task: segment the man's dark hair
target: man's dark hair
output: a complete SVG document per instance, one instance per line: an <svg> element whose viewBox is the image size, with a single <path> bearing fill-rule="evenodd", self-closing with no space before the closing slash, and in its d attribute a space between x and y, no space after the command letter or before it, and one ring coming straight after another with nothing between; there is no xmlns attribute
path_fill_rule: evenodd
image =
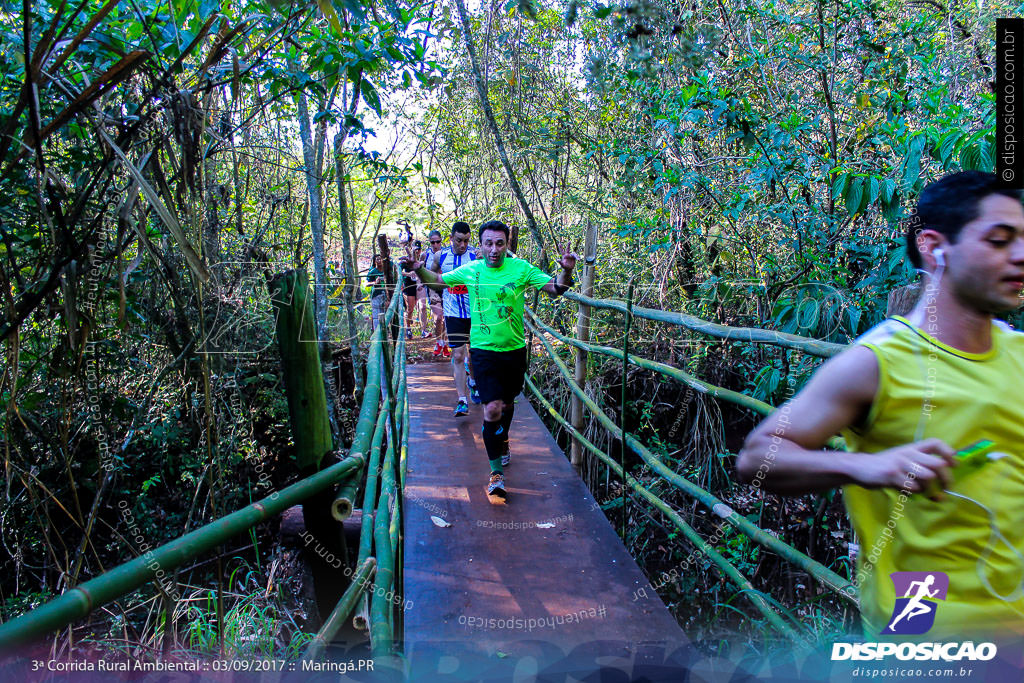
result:
<svg viewBox="0 0 1024 683"><path fill-rule="evenodd" d="M1021 201L1021 191L1007 188L1001 185L996 174L978 171L966 171L947 176L927 186L921 193L916 211L911 217L905 236L907 254L915 268L922 268L922 261L917 242L918 235L922 230L931 229L943 234L951 243L955 244L963 227L980 215L979 203L991 195L1000 195Z"/></svg>
<svg viewBox="0 0 1024 683"><path fill-rule="evenodd" d="M505 236L506 242L509 238L510 234L510 228L500 220L492 220L481 225L478 236L481 241L484 232L490 230L503 232Z"/></svg>
<svg viewBox="0 0 1024 683"><path fill-rule="evenodd" d="M452 233L468 234L471 232L471 228L469 224L463 221L458 221L453 224L452 229Z"/></svg>

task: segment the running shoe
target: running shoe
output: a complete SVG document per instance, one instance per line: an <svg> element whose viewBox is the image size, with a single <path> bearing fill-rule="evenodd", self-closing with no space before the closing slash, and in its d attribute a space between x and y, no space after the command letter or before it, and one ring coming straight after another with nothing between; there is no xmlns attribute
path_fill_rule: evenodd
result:
<svg viewBox="0 0 1024 683"><path fill-rule="evenodd" d="M486 492L489 500L492 504L505 504L507 496L505 488L503 474L495 472L490 473L489 483L486 488Z"/></svg>
<svg viewBox="0 0 1024 683"><path fill-rule="evenodd" d="M481 404L482 400L480 394L475 385L471 385L470 390L470 398L474 404Z"/></svg>
<svg viewBox="0 0 1024 683"><path fill-rule="evenodd" d="M442 355L442 346L439 344L435 344L435 345L434 349L432 353L433 357L438 357Z"/></svg>
<svg viewBox="0 0 1024 683"><path fill-rule="evenodd" d="M430 331L424 330L421 335L424 339L428 338L432 336L432 334Z"/></svg>
<svg viewBox="0 0 1024 683"><path fill-rule="evenodd" d="M468 404L465 399L460 399L457 403L454 413L455 417L465 416L469 414L469 409Z"/></svg>
<svg viewBox="0 0 1024 683"><path fill-rule="evenodd" d="M411 329L407 329L406 332L406 338L407 340L411 340L413 336Z"/></svg>
<svg viewBox="0 0 1024 683"><path fill-rule="evenodd" d="M444 358L450 358L451 356L451 350L450 348L446 343L443 347L442 354Z"/></svg>

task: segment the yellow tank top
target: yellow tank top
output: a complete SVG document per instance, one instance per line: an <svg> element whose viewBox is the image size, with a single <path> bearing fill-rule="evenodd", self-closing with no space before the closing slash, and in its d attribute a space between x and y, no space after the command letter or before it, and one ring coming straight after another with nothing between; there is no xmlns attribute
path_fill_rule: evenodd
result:
<svg viewBox="0 0 1024 683"><path fill-rule="evenodd" d="M955 484L949 489L985 504L994 514L997 528L1019 552L1024 552L1024 336L999 322L993 323L991 349L983 354L969 354L941 343L899 316L882 322L855 342L873 350L880 366L879 387L864 426L843 432L850 451L873 453L926 438L939 437L957 451L983 438L996 442L995 450L1009 456L981 467L960 466L954 469ZM977 505L947 494L941 502L934 502L921 495L903 496L895 489L871 490L848 484L843 490L846 506L859 540L858 573L862 616L867 634L875 637L889 621L897 597L889 573L897 571L943 571L950 577L947 599L937 602L934 626L920 640L964 638L967 633L1024 634L1024 560L993 535L987 513ZM980 568L977 560L987 554Z"/></svg>

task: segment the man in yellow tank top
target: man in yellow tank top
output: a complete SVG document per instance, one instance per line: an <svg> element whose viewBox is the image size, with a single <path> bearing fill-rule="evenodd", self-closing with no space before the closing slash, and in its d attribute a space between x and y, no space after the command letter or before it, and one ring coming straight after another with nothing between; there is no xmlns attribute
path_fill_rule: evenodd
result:
<svg viewBox="0 0 1024 683"><path fill-rule="evenodd" d="M1024 337L993 317L1024 304L1024 217L1019 192L1002 188L993 174L965 171L942 179L924 189L907 238L908 257L925 275L922 297L909 315L886 320L822 366L799 394L771 415L749 435L737 461L740 476L777 493L795 495L842 486L847 509L860 543L857 575L865 633L870 637L927 633L926 639L1024 635ZM957 452L983 439L991 441L988 454L969 462L954 457ZM844 434L849 453L820 450L830 436Z"/></svg>

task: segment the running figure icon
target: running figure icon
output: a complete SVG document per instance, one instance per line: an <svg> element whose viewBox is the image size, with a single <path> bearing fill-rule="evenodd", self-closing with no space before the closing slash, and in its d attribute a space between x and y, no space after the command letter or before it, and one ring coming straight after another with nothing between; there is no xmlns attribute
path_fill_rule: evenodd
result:
<svg viewBox="0 0 1024 683"><path fill-rule="evenodd" d="M909 598L902 611L892 621L887 628L891 632L895 632L894 626L906 616L907 622L914 617L933 612L933 606L923 602L923 598L935 598L940 591L937 587L933 592L928 589L936 582L934 574L930 574L922 581L913 581L909 585L904 598ZM916 595L911 595L917 586Z"/></svg>

